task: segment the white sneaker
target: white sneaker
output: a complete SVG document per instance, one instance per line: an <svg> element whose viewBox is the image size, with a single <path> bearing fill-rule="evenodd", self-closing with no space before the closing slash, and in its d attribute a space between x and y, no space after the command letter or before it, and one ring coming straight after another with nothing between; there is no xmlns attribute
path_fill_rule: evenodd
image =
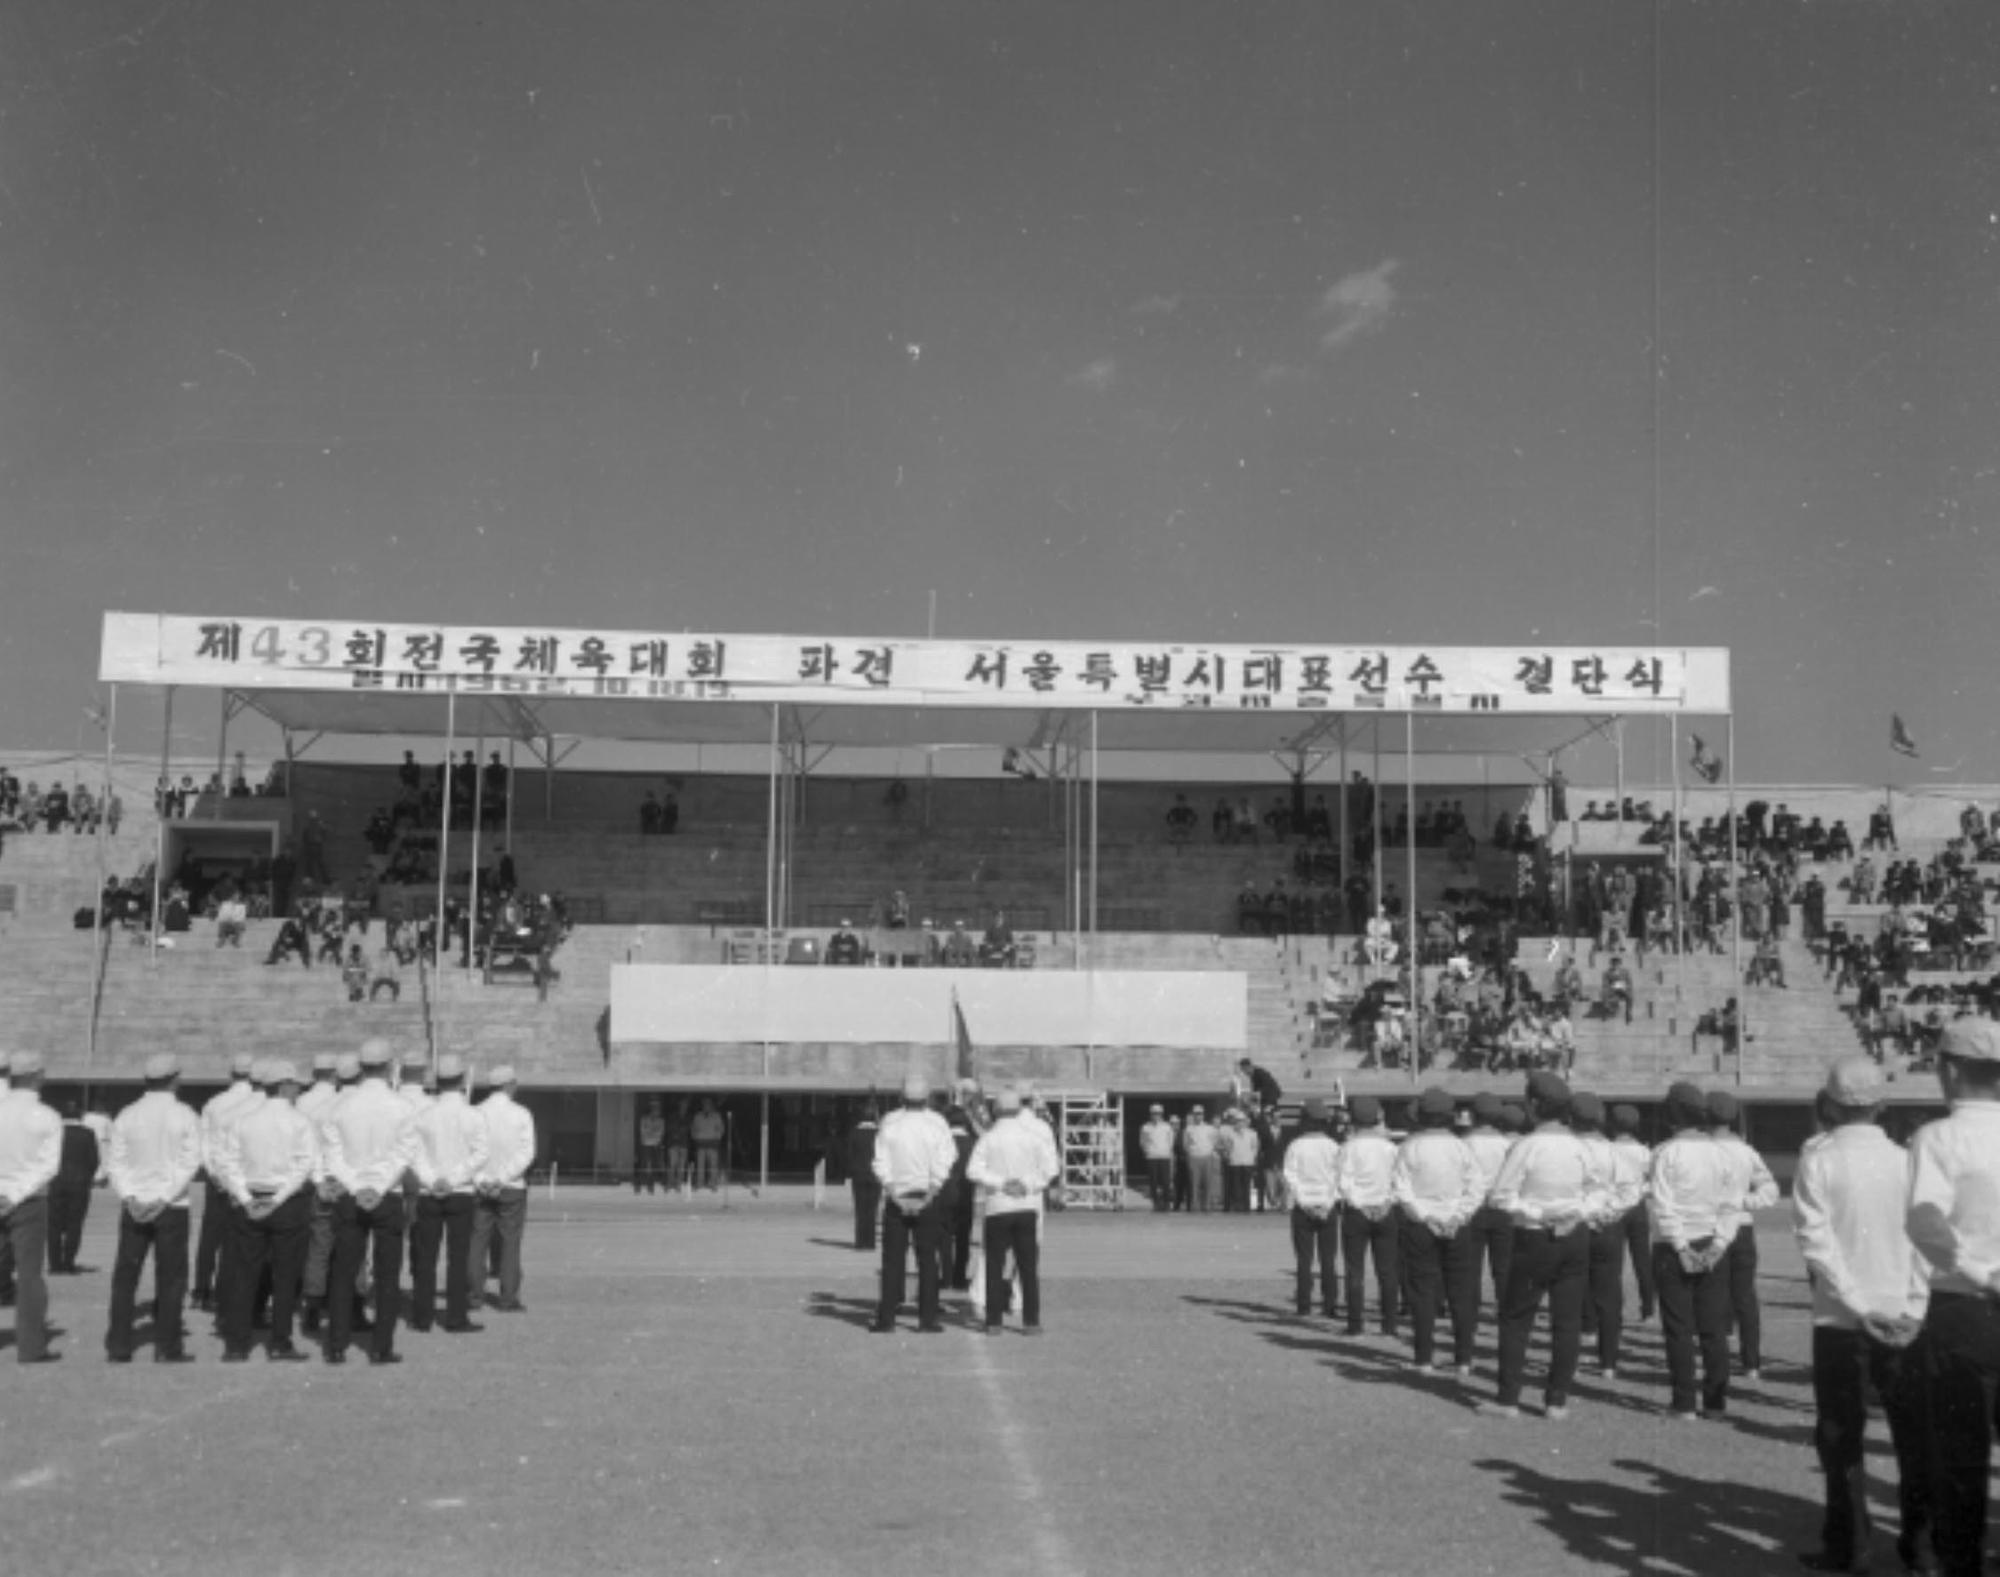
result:
<svg viewBox="0 0 2000 1577"><path fill-rule="evenodd" d="M1599 1370L1600 1378L1607 1381L1616 1380L1619 1372L1615 1366L1605 1366Z"/></svg>
<svg viewBox="0 0 2000 1577"><path fill-rule="evenodd" d="M1760 1369L1750 1369L1745 1371L1741 1377L1744 1381L1752 1383L1761 1383L1763 1377Z"/></svg>
<svg viewBox="0 0 2000 1577"><path fill-rule="evenodd" d="M1545 1406L1544 1417L1548 1422L1564 1422L1570 1417L1570 1409L1566 1404Z"/></svg>
<svg viewBox="0 0 2000 1577"><path fill-rule="evenodd" d="M1482 1416L1500 1419L1517 1420L1522 1416L1518 1406L1506 1405L1490 1400L1478 1403L1475 1410Z"/></svg>

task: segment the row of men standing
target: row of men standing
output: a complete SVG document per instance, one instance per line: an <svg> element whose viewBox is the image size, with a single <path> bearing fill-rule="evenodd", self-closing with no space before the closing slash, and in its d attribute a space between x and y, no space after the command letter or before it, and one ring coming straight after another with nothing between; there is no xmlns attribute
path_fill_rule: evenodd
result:
<svg viewBox="0 0 2000 1577"><path fill-rule="evenodd" d="M254 1346L258 1304L268 1296L271 1361L302 1359L291 1337L301 1298L307 1333L326 1327L325 1358L342 1364L357 1328L369 1335L370 1361L392 1364L406 1236L413 1287L409 1323L421 1331L435 1323L437 1253L446 1251L445 1329L470 1332L470 1301L497 1244L502 1310L520 1310L520 1242L526 1214L526 1173L536 1151L533 1118L513 1097L513 1069L495 1068L490 1096L475 1109L466 1099L467 1071L454 1057L440 1059L434 1097L421 1088L427 1061L407 1063L404 1087L392 1087L393 1051L374 1039L351 1057L315 1059L313 1082L301 1091L298 1072L285 1060L234 1059L231 1084L197 1114L178 1097L179 1061L163 1053L145 1065L146 1091L111 1123L108 1175L121 1206L106 1350L111 1362L130 1362L136 1348L137 1290L148 1257L154 1261L154 1358L161 1363L189 1362L183 1316L189 1278L190 1191L205 1172L206 1192L194 1262L196 1306L218 1313L226 1362L245 1361ZM51 1361L39 1245L46 1231L49 1186L60 1166L62 1124L40 1098L43 1064L34 1053L14 1053L8 1063L14 1086L0 1102L0 1224L17 1272L17 1355L23 1363ZM359 1311L359 1271L373 1255L373 1321Z"/></svg>

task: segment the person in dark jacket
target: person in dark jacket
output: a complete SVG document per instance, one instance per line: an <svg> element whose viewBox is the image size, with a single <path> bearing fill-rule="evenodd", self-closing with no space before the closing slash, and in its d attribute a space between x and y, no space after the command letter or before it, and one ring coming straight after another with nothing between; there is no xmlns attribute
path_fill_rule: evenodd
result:
<svg viewBox="0 0 2000 1577"><path fill-rule="evenodd" d="M857 1251L873 1253L876 1247L881 1201L881 1186L873 1171L874 1148L878 1130L878 1114L872 1103L864 1108L860 1119L848 1137L847 1166L854 1208L854 1240Z"/></svg>
<svg viewBox="0 0 2000 1577"><path fill-rule="evenodd" d="M49 1187L48 1269L51 1274L77 1274L77 1260L92 1190L100 1169L101 1159L97 1137L83 1121L79 1104L73 1099L61 1103L63 1122L61 1151L58 1174Z"/></svg>
<svg viewBox="0 0 2000 1577"><path fill-rule="evenodd" d="M1282 1089L1275 1077L1267 1070L1255 1064L1247 1057L1238 1062L1238 1072L1247 1089L1247 1093L1254 1094L1265 1108L1275 1110L1280 1104L1282 1097Z"/></svg>

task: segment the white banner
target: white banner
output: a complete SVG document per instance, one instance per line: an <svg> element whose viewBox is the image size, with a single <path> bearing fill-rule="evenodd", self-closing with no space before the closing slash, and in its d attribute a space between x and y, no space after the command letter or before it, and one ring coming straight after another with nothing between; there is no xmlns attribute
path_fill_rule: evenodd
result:
<svg viewBox="0 0 2000 1577"><path fill-rule="evenodd" d="M1396 647L912 640L567 629L392 625L107 613L99 680L244 689L427 692L642 700L701 700L1051 709L1201 708L1307 711L1729 712L1729 654L1717 649Z"/></svg>

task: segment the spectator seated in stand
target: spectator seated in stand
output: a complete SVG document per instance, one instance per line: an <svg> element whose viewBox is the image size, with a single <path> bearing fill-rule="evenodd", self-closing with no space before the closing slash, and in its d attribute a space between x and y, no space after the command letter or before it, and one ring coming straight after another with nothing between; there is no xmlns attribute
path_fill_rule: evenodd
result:
<svg viewBox="0 0 2000 1577"><path fill-rule="evenodd" d="M823 965L842 967L854 967L864 963L864 953L860 939L851 928L851 921L844 917L829 939L823 959Z"/></svg>
<svg viewBox="0 0 2000 1577"><path fill-rule="evenodd" d="M311 937L305 922L297 917L285 917L269 952L262 963L273 966L295 952L302 966L310 967L312 963Z"/></svg>
<svg viewBox="0 0 2000 1577"><path fill-rule="evenodd" d="M1787 987L1778 940L1775 934L1767 933L1758 939L1755 951L1745 972L1744 982L1746 986L1764 984L1782 989Z"/></svg>
<svg viewBox="0 0 2000 1577"><path fill-rule="evenodd" d="M382 944L373 956L369 981L368 998L372 1003L386 989L392 1001L399 1001L403 960L394 940L386 935Z"/></svg>
<svg viewBox="0 0 2000 1577"><path fill-rule="evenodd" d="M162 929L165 933L176 934L188 932L191 924L191 912L187 891L177 883L169 888L163 907L162 918Z"/></svg>
<svg viewBox="0 0 2000 1577"><path fill-rule="evenodd" d="M1331 844L1336 836L1331 812L1323 795L1316 795L1306 815L1305 833L1308 840L1316 843Z"/></svg>
<svg viewBox="0 0 2000 1577"><path fill-rule="evenodd" d="M1245 935L1268 935L1264 896L1258 889L1254 880L1246 879L1244 886L1237 899L1237 922L1239 931Z"/></svg>
<svg viewBox="0 0 2000 1577"><path fill-rule="evenodd" d="M241 895L233 891L218 901L216 943L218 948L224 945L240 948L248 920L248 907Z"/></svg>
<svg viewBox="0 0 2000 1577"><path fill-rule="evenodd" d="M953 927L941 944L938 960L942 967L957 968L972 968L978 965L978 948L965 929L965 922L961 919L953 921Z"/></svg>
<svg viewBox="0 0 2000 1577"><path fill-rule="evenodd" d="M1895 852L1900 852L1889 804L1885 803L1870 814L1867 835L1863 845L1864 850L1883 848Z"/></svg>
<svg viewBox="0 0 2000 1577"><path fill-rule="evenodd" d="M1395 964L1400 954L1400 949L1395 939L1393 923L1387 914L1385 905L1378 905L1373 916L1367 923L1361 945L1364 959L1370 967L1380 968Z"/></svg>
<svg viewBox="0 0 2000 1577"><path fill-rule="evenodd" d="M1003 911L995 910L991 920L982 937L979 947L979 961L983 968L1012 968L1017 964L1018 950L1015 936Z"/></svg>
<svg viewBox="0 0 2000 1577"><path fill-rule="evenodd" d="M1634 992L1633 980L1622 953L1613 955L1606 969L1601 983L1598 1010L1602 1017L1615 1018L1621 1015L1627 1024L1632 1022Z"/></svg>
<svg viewBox="0 0 2000 1577"><path fill-rule="evenodd" d="M42 800L41 811L46 831L51 834L61 833L70 820L70 802L67 790L60 782L52 785Z"/></svg>
<svg viewBox="0 0 2000 1577"><path fill-rule="evenodd" d="M78 835L86 835L96 832L100 817L98 805L87 784L79 786L71 802L70 815L70 825L72 832Z"/></svg>
<svg viewBox="0 0 2000 1577"><path fill-rule="evenodd" d="M350 948L341 967L341 977L347 991L349 1003L359 1003L365 999L370 975L370 970L360 944L354 944Z"/></svg>
<svg viewBox="0 0 2000 1577"><path fill-rule="evenodd" d="M655 836L660 834L661 810L655 793L649 789L645 794L639 809L639 831L642 836Z"/></svg>
<svg viewBox="0 0 2000 1577"><path fill-rule="evenodd" d="M1188 802L1185 794L1177 794L1173 804L1166 813L1166 823L1169 842L1179 846L1192 841L1197 825L1197 816L1195 810Z"/></svg>
<svg viewBox="0 0 2000 1577"><path fill-rule="evenodd" d="M377 807L371 816L361 835L375 861L375 868L379 871L385 868L396 843L396 830L390 811L385 807Z"/></svg>

